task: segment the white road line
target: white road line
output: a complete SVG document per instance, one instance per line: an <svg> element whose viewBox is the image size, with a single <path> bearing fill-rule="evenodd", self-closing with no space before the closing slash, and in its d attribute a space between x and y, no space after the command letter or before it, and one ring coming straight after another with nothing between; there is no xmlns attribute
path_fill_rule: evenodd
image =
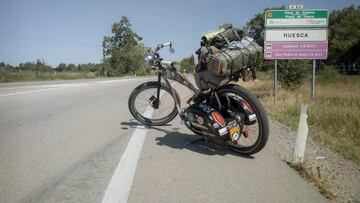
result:
<svg viewBox="0 0 360 203"><path fill-rule="evenodd" d="M135 80L139 78L130 78L132 79L128 79L116 80L112 80L102 81L98 81L98 83L113 83L125 81Z"/></svg>
<svg viewBox="0 0 360 203"><path fill-rule="evenodd" d="M72 87L83 86L87 86L91 84L89 83L76 83L70 84L62 83L64 84L59 84L47 85L43 85L27 86L15 88L11 88L14 89L22 89L39 88L46 88L63 87Z"/></svg>
<svg viewBox="0 0 360 203"><path fill-rule="evenodd" d="M147 131L147 129L143 126L138 126L131 136L131 138L125 151L114 173L103 198L102 203L126 203L129 195L136 169L138 160L140 156ZM151 117L153 112L153 108L147 108L146 114Z"/></svg>
<svg viewBox="0 0 360 203"><path fill-rule="evenodd" d="M106 84L120 82L124 82L139 79L137 78L132 78L130 79L113 80L101 81L95 81L69 84L65 83L63 84L43 85L27 86L15 88L0 88L1 91L1 89L14 90L34 88L43 88L45 89L40 89L34 90L24 91L12 93L0 94L0 97L2 97L18 95L33 93L44 92L50 91L57 90L70 87L77 87L93 85L100 84Z"/></svg>
<svg viewBox="0 0 360 203"><path fill-rule="evenodd" d="M13 93L4 94L0 94L0 97L10 96L17 95L32 93L36 93L41 92L51 91L66 88L64 87L57 87L59 88L43 89L37 90L25 91Z"/></svg>
<svg viewBox="0 0 360 203"><path fill-rule="evenodd" d="M140 156L145 139L147 133L147 129L143 126L137 126L136 130L134 131L128 144L116 169L106 190L103 198L102 203L126 203L129 195L137 166L138 160ZM153 114L153 108L149 106L143 115L148 118L151 118ZM166 92L162 91L160 93L160 97ZM172 86L176 84L174 81L171 85Z"/></svg>

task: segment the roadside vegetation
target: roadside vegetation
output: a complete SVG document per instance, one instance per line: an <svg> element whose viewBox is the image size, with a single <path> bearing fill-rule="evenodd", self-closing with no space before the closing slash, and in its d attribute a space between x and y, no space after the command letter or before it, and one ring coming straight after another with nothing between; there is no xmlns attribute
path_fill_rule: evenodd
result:
<svg viewBox="0 0 360 203"><path fill-rule="evenodd" d="M330 148L346 158L360 164L360 77L357 75L347 75L339 74L338 71L331 67L327 67L317 73L316 96L315 100L311 100L310 81L309 75L303 84L296 89L288 89L280 86L277 92L277 101L274 105L273 90L273 81L271 72L266 73L262 72L259 74L259 81L242 83L240 84L248 88L256 94L262 101L269 115L274 119L287 125L296 131L298 126L301 104L308 104L308 115L309 135L316 141ZM309 72L311 67L309 63Z"/></svg>
<svg viewBox="0 0 360 203"><path fill-rule="evenodd" d="M7 82L17 82L32 81L55 80L64 80L85 79L89 79L99 77L99 76L103 67L99 64L81 64L77 65L73 64L67 64L61 63L55 69L48 65L43 61L38 59L36 62L28 62L19 64L19 66L15 67L4 63L0 63L0 82L4 83Z"/></svg>
<svg viewBox="0 0 360 203"><path fill-rule="evenodd" d="M316 100L311 100L310 89L311 61L305 60L279 60L278 72L279 88L277 94L277 103L274 105L273 96L273 83L272 78L274 67L274 60L263 60L258 67L259 73L259 80L254 83L241 83L245 86L252 90L262 101L271 117L289 126L296 131L297 128L301 104L308 104L308 123L310 131L310 135L314 140L327 146L340 154L346 158L360 164L360 158L360 74L360 27L360 6L349 6L349 7L331 12L329 18L329 39L328 43L329 51L329 55L327 60L317 61L317 69ZM262 33L264 29L264 13L258 13L248 23L246 28L253 36L256 42L263 45L264 41ZM276 8L277 9L285 9L285 6Z"/></svg>
<svg viewBox="0 0 360 203"><path fill-rule="evenodd" d="M22 71L8 71L0 70L0 83L14 82L29 81L36 81L57 80L65 80L86 79L92 79L97 77L97 75L91 72L86 73L82 72L55 72L57 71L51 72L44 72Z"/></svg>

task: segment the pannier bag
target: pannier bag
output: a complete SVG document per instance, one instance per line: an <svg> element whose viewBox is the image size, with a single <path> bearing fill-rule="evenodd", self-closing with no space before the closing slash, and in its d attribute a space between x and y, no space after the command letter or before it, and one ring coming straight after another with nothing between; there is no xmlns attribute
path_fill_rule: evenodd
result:
<svg viewBox="0 0 360 203"><path fill-rule="evenodd" d="M197 51L199 58L199 63L195 75L195 81L197 85L202 91L211 88L216 88L232 80L236 80L241 76L245 82L249 77L250 70L255 76L255 68L262 56L263 48L260 46L250 38L239 36L240 31L236 31L231 25L225 25L217 31L203 36L201 45L203 46Z"/></svg>
<svg viewBox="0 0 360 203"><path fill-rule="evenodd" d="M228 76L235 72L239 71L248 67L256 66L262 56L263 48L253 41L250 41L246 39L242 39L244 40L231 42L229 46L220 50L215 54L211 55L207 64L207 69L211 71L215 74L219 76Z"/></svg>

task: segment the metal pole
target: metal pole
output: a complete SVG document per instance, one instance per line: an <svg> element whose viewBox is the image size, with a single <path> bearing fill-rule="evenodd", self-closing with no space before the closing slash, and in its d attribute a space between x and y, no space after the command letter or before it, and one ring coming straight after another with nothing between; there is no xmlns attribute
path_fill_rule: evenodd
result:
<svg viewBox="0 0 360 203"><path fill-rule="evenodd" d="M273 92L274 98L274 103L276 103L277 99L276 100L277 85L277 60L275 60L275 64L274 77L274 94Z"/></svg>
<svg viewBox="0 0 360 203"><path fill-rule="evenodd" d="M312 99L315 100L315 76L316 72L315 74L316 68L316 60L313 60L313 64L312 75L312 84L311 88L312 92L311 90L312 94Z"/></svg>

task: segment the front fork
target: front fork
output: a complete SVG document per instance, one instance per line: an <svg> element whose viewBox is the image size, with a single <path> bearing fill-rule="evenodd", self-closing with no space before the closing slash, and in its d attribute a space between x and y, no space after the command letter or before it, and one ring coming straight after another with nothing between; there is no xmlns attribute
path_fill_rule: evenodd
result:
<svg viewBox="0 0 360 203"><path fill-rule="evenodd" d="M182 120L184 120L185 116L183 111L181 109L179 102L177 101L177 97L175 92L172 87L169 81L166 77L164 77L162 73L159 70L158 75L158 83L157 94L155 102L155 104L156 110L159 106L160 104L160 100L161 94L160 96L161 84L161 78L163 78L163 79L170 89L172 95L175 101L175 104L178 112Z"/></svg>
<svg viewBox="0 0 360 203"><path fill-rule="evenodd" d="M160 104L160 98L161 82L161 77L162 75L160 71L158 74L158 85L157 89L156 98L153 102L153 108L158 109Z"/></svg>

